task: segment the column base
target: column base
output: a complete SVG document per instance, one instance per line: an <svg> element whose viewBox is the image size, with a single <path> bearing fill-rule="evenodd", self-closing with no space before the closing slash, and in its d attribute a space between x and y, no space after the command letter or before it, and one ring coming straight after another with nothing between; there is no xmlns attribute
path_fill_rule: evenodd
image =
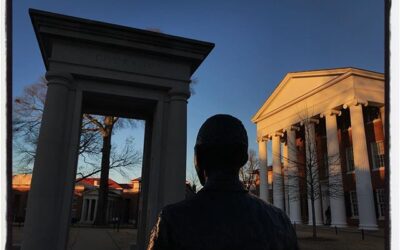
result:
<svg viewBox="0 0 400 250"><path fill-rule="evenodd" d="M331 223L330 227L334 228L335 227L340 228L344 228L348 227L347 223L343 224L344 223L338 223L334 224L336 223Z"/></svg>
<svg viewBox="0 0 400 250"><path fill-rule="evenodd" d="M373 224L365 225L367 224L359 224L359 229L362 230L360 229L366 230L377 231L379 229L377 225Z"/></svg>
<svg viewBox="0 0 400 250"><path fill-rule="evenodd" d="M321 222L316 222L316 226L321 226L324 224ZM312 221L307 224L310 226L312 226L313 225Z"/></svg>

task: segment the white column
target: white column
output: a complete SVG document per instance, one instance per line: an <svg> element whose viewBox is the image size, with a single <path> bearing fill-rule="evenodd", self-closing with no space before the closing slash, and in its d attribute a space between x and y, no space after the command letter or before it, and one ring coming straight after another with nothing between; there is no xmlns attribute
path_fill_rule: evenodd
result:
<svg viewBox="0 0 400 250"><path fill-rule="evenodd" d="M383 106L379 108L381 120L382 123L383 135L385 135L385 106Z"/></svg>
<svg viewBox="0 0 400 250"><path fill-rule="evenodd" d="M98 204L98 198L97 198L93 200L95 208L94 206L94 219L96 217Z"/></svg>
<svg viewBox="0 0 400 250"><path fill-rule="evenodd" d="M86 198L86 209L84 221L87 222L89 217L87 216L89 216L89 212L90 200Z"/></svg>
<svg viewBox="0 0 400 250"><path fill-rule="evenodd" d="M284 210L283 195L283 188L282 171L281 162L280 139L280 135L276 135L272 137L272 143L273 165L273 202L274 206L275 206L283 210Z"/></svg>
<svg viewBox="0 0 400 250"><path fill-rule="evenodd" d="M75 179L79 140L79 135L81 120L81 92L75 89L71 74L56 72L49 72L45 75L48 81L48 86L34 165L33 174L26 215L26 221L24 229L24 236L21 249L26 250L47 249L50 245L52 249L58 250L65 249L67 241L69 229L71 212L71 208Z"/></svg>
<svg viewBox="0 0 400 250"><path fill-rule="evenodd" d="M337 119L336 115L339 113L336 111L329 111L325 116L326 131L327 149L329 169L329 182L328 186L330 203L331 217L331 225L338 227L345 227L347 226L345 205L343 187L342 172L338 138Z"/></svg>
<svg viewBox="0 0 400 250"><path fill-rule="evenodd" d="M86 203L86 199L84 198L83 197L82 204L81 217L80 221L81 223L84 222L85 218L85 213L87 205Z"/></svg>
<svg viewBox="0 0 400 250"><path fill-rule="evenodd" d="M329 198L327 194L328 192L328 183L324 182L321 182L321 192L322 210L322 214L324 225L327 221L327 218L325 213L330 205Z"/></svg>
<svg viewBox="0 0 400 250"><path fill-rule="evenodd" d="M369 164L368 153L364 123L362 105L354 105L349 105L352 131L353 151L357 194L359 217L359 229L376 230L377 226L373 196L370 168Z"/></svg>
<svg viewBox="0 0 400 250"><path fill-rule="evenodd" d="M288 129L287 132L288 157L288 188L289 186L288 194L289 198L290 216L292 223L300 224L302 223L301 216L300 196L299 193L299 182L297 161L297 154L296 141L295 143L296 137L296 133L292 129Z"/></svg>
<svg viewBox="0 0 400 250"><path fill-rule="evenodd" d="M289 198L288 189L288 147L287 143L284 143L283 146L282 155L283 153L283 178L284 196L284 201L285 211L288 216L290 216Z"/></svg>
<svg viewBox="0 0 400 250"><path fill-rule="evenodd" d="M169 103L167 135L167 144L165 150L165 154L166 158L164 176L162 193L163 191L163 205L174 203L183 200L185 196L186 166L187 120L187 100L190 95L189 89L176 90L174 89L169 92Z"/></svg>
<svg viewBox="0 0 400 250"><path fill-rule="evenodd" d="M259 156L260 182L260 186L259 184L260 191L259 196L260 194L260 199L265 200L263 201L269 202L269 196L268 181L268 177L267 173L268 165L267 158L268 160L267 151L267 141L263 141L261 138L258 143L259 149Z"/></svg>
<svg viewBox="0 0 400 250"><path fill-rule="evenodd" d="M87 216L86 219L87 217L86 221L88 222L92 222L91 216L92 204L92 199L88 199L88 205L89 203Z"/></svg>
<svg viewBox="0 0 400 250"><path fill-rule="evenodd" d="M318 165L318 161L316 148L315 131L315 124L310 118L305 124L305 133L306 155L306 165L307 185L308 201L309 225L312 225L312 200L311 195L313 195L314 199L315 219L316 225L322 225L323 223L322 219L321 202L321 198L319 178ZM312 193L311 188L313 191Z"/></svg>

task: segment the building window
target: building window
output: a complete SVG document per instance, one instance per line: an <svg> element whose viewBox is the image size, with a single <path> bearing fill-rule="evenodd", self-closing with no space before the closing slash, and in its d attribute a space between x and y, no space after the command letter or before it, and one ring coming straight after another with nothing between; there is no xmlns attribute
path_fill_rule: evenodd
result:
<svg viewBox="0 0 400 250"><path fill-rule="evenodd" d="M346 161L347 171L349 172L354 171L354 164L353 151L353 147L347 147L346 150Z"/></svg>
<svg viewBox="0 0 400 250"><path fill-rule="evenodd" d="M376 189L376 198L377 206L379 217L380 218L384 218L385 214L385 193L384 189Z"/></svg>
<svg viewBox="0 0 400 250"><path fill-rule="evenodd" d="M373 166L372 165L373 169L375 169L384 168L385 164L384 157L385 153L384 152L384 142L382 141L379 141L375 142L371 142L370 144Z"/></svg>
<svg viewBox="0 0 400 250"><path fill-rule="evenodd" d="M356 191L350 191L349 194L350 192L350 197L351 213L352 213L351 216L354 217L358 217L358 206L357 195Z"/></svg>

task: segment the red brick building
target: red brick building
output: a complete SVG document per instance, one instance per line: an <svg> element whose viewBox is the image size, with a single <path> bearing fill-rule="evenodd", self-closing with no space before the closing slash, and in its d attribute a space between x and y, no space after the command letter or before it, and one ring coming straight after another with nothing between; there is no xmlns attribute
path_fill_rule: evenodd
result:
<svg viewBox="0 0 400 250"><path fill-rule="evenodd" d="M140 201L140 178L137 178L130 181L132 183L120 184L109 178L109 191L107 215L108 221L112 223L112 219L118 217L122 224L131 224L136 225L138 214L138 205ZM86 178L76 183L74 193L71 211L71 222L75 223L92 224L95 216L97 207L98 191L100 182L100 178ZM18 223L24 221L32 174L20 174L13 176L12 184L13 194L13 209L14 221Z"/></svg>
<svg viewBox="0 0 400 250"><path fill-rule="evenodd" d="M109 178L109 189L107 214L107 218L110 224L116 217L123 224L137 225L139 210L139 205L141 201L140 190L141 192L141 178L131 179L131 183L118 183ZM100 178L86 178L80 181L78 179L75 186L71 212L71 223L89 224L93 224L97 209L98 194L100 182ZM13 204L12 209L15 223L23 223L25 219L25 215L32 176L31 174L19 174L13 176L12 185ZM186 184L186 198L195 194L188 181Z"/></svg>

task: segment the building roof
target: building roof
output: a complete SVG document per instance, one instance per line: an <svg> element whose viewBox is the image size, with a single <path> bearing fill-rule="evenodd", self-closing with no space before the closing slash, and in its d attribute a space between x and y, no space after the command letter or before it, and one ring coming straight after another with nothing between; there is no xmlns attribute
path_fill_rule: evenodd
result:
<svg viewBox="0 0 400 250"><path fill-rule="evenodd" d="M351 75L356 75L373 78L381 80L384 80L384 76L382 73L350 67L345 68L321 69L293 72L289 72L276 87L263 105L252 118L252 122L256 123L263 118L266 114L271 112L278 108L282 107L282 101L276 99L282 98L289 103L289 101L293 101L300 98L307 97L307 94L312 94L313 91L317 91L325 85L326 86L345 79ZM302 88L296 88L296 92L287 93L283 90L288 89L287 85L296 86ZM272 107L274 102L278 107Z"/></svg>
<svg viewBox="0 0 400 250"><path fill-rule="evenodd" d="M99 186L100 184L100 178L86 178L82 180L77 183L86 186L86 185L93 186ZM110 178L109 178L108 182L108 186L111 188L118 189L123 189L123 187L119 184Z"/></svg>
<svg viewBox="0 0 400 250"><path fill-rule="evenodd" d="M16 185L20 186L22 185L26 185L30 186L32 177L32 174L15 174L17 175L13 175L12 180L12 185Z"/></svg>
<svg viewBox="0 0 400 250"><path fill-rule="evenodd" d="M307 118L319 118L323 117L334 110L338 111L354 103L361 103L365 105L380 107L384 106L384 74L371 71L349 67L347 68L339 68L297 72L288 73L278 85L262 106L252 118L252 122L256 124L257 128L257 141L264 141L269 139L278 132L281 133L288 129L291 129L293 125L298 126Z"/></svg>

